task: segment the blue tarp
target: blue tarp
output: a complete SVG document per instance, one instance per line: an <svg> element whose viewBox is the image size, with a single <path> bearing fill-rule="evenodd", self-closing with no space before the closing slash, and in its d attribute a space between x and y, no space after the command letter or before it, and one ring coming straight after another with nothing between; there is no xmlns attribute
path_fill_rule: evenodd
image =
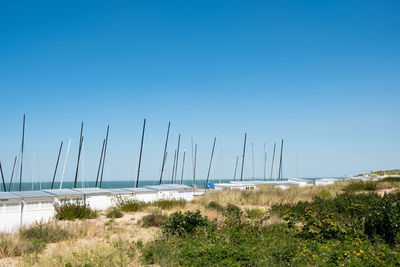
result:
<svg viewBox="0 0 400 267"><path fill-rule="evenodd" d="M215 189L215 185L212 183L206 183L208 184L201 189Z"/></svg>

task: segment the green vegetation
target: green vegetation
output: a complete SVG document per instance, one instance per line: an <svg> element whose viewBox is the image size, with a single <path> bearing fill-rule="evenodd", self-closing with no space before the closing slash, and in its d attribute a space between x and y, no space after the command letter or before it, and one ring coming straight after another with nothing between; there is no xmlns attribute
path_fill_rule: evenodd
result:
<svg viewBox="0 0 400 267"><path fill-rule="evenodd" d="M87 205L85 205L77 203L66 203L61 205L57 204L55 205L56 217L57 219L62 220L66 220L85 219L92 219L97 217L98 215L97 211L93 210Z"/></svg>
<svg viewBox="0 0 400 267"><path fill-rule="evenodd" d="M134 212L143 210L147 205L146 203L131 199L119 198L117 200L117 205L122 211L129 212Z"/></svg>
<svg viewBox="0 0 400 267"><path fill-rule="evenodd" d="M142 250L142 258L145 264L158 264L162 266L222 266L226 265L245 266L305 266L324 266L328 265L361 266L379 266L398 265L400 261L400 216L399 212L400 202L400 194L387 194L383 196L374 193L364 194L345 193L334 197L317 197L312 201L303 201L292 204L282 204L274 205L270 210L270 214L282 218L282 222L276 223L265 223L269 217L262 215L262 210L249 209L245 212L235 205L228 205L223 207L217 203L208 203L208 208L220 211L224 217L221 222L210 221L199 212L175 213L171 214L162 226L164 237L149 243Z"/></svg>
<svg viewBox="0 0 400 267"><path fill-rule="evenodd" d="M109 218L119 218L123 217L124 214L118 209L118 208L115 207L111 208L108 212L107 210L106 217Z"/></svg>
<svg viewBox="0 0 400 267"><path fill-rule="evenodd" d="M177 207L183 208L186 204L187 202L184 200L158 200L151 204L154 206L161 207L159 208L166 209L171 209Z"/></svg>
<svg viewBox="0 0 400 267"><path fill-rule="evenodd" d="M372 191L376 190L377 184L377 182L373 181L354 181L347 185L344 189L345 192L354 192L367 190L368 191Z"/></svg>
<svg viewBox="0 0 400 267"><path fill-rule="evenodd" d="M386 177L386 178L379 180L379 182L400 182L400 177Z"/></svg>
<svg viewBox="0 0 400 267"><path fill-rule="evenodd" d="M22 228L19 232L20 237L25 240L39 240L44 242L45 243L54 243L68 238L69 234L66 230L62 229L60 226L47 223L39 222L41 223L36 223L31 226L28 228Z"/></svg>
<svg viewBox="0 0 400 267"><path fill-rule="evenodd" d="M160 227L166 219L168 217L165 215L163 215L159 213L153 213L143 216L140 222L141 226L144 227Z"/></svg>

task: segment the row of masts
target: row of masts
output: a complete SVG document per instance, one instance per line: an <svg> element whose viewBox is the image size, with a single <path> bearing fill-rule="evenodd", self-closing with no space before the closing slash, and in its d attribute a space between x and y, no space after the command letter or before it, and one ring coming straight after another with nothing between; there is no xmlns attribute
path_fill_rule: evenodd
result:
<svg viewBox="0 0 400 267"><path fill-rule="evenodd" d="M103 141L96 178L95 187L102 187L105 162L110 128L108 124L105 137ZM77 160L73 188L77 188L78 182L78 176L84 140L83 129L84 131L84 124L82 121L81 125ZM178 164L181 138L181 134L179 132L177 147L174 152L174 156L172 172L171 183L177 183ZM166 161L168 153L167 151L168 145L171 122L169 122L162 157L161 174L160 172L159 184L162 184ZM19 191L22 191L22 179L24 147L25 127L26 117L24 113L23 120L22 135L19 180ZM135 186L139 186L140 172L142 157L146 125L146 119L144 119L142 133L136 180ZM192 136L191 141L192 158L193 182L195 182L196 178L197 148L197 144L194 144ZM58 151L57 158L50 189L54 189L55 180L63 147L63 141L61 141ZM246 151L247 133L245 133L244 137L240 177L240 181L243 181L243 177ZM216 137L214 137L211 153L210 160L208 167L206 182L206 187L209 182L216 142ZM60 182L60 190L62 187L63 181L71 143L71 139L69 139L62 175ZM283 138L281 144L279 166L277 179L282 181ZM266 180L267 160L266 144L264 142L264 151L263 158L264 164L263 175L263 179ZM183 150L183 156L180 183L183 184L184 171L186 154L186 150ZM274 143L271 168L270 179L273 179L274 163L275 159L276 143ZM13 180L17 159L15 155L8 191L10 191ZM3 191L7 191L6 184L4 178L3 169L0 161L0 172L2 179ZM251 142L252 154L252 177L255 178L254 169L254 144ZM236 181L237 170L239 159L237 155L234 171L233 180ZM221 158L221 165L223 160L223 142L224 136L222 133ZM220 177L222 170L222 164L220 170ZM82 183L83 185L83 176Z"/></svg>

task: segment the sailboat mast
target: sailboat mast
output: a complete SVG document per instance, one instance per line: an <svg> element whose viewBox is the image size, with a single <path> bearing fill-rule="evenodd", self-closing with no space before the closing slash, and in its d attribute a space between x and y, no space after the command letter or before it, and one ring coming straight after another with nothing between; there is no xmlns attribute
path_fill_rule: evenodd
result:
<svg viewBox="0 0 400 267"><path fill-rule="evenodd" d="M144 119L143 128L142 132L141 145L139 159L138 168L136 184L136 189L139 185L139 180L140 172L141 162L143 147L144 137L145 131L146 119Z"/></svg>
<svg viewBox="0 0 400 267"><path fill-rule="evenodd" d="M215 146L216 140L216 136L214 139L212 151L211 155L210 162L208 170L207 178L206 183L206 188L209 180L209 179L211 168L213 158Z"/></svg>
<svg viewBox="0 0 400 267"><path fill-rule="evenodd" d="M1 163L0 161L0 169L2 180L4 192L8 191L6 189L6 187L4 177Z"/></svg>
<svg viewBox="0 0 400 267"><path fill-rule="evenodd" d="M279 172L278 177L281 181L282 179L282 160L283 148L283 144L284 140L282 139L281 144L281 148L280 157Z"/></svg>
<svg viewBox="0 0 400 267"><path fill-rule="evenodd" d="M237 166L238 164L239 156L237 156L236 161L234 173L234 182L236 179Z"/></svg>
<svg viewBox="0 0 400 267"><path fill-rule="evenodd" d="M174 153L174 157L172 171L171 183L173 184L174 182L175 165L176 157L177 150L175 148Z"/></svg>
<svg viewBox="0 0 400 267"><path fill-rule="evenodd" d="M109 124L107 127L105 142L103 158L102 162L102 166L100 178L100 189L102 186L103 176L104 170L104 166L105 162L106 154L108 144L109 128Z"/></svg>
<svg viewBox="0 0 400 267"><path fill-rule="evenodd" d="M193 178L193 182L194 180L194 175L195 177L194 170L194 148L193 139L193 135L191 138L191 148L192 160L192 164Z"/></svg>
<svg viewBox="0 0 400 267"><path fill-rule="evenodd" d="M183 180L184 170L185 158L186 150L184 150L183 157L182 167L181 180L181 184L183 184Z"/></svg>
<svg viewBox="0 0 400 267"><path fill-rule="evenodd" d="M51 189L53 189L54 185L54 183L58 167L60 156L62 149L63 143L62 140L60 146L57 159L54 173L51 186Z"/></svg>
<svg viewBox="0 0 400 267"><path fill-rule="evenodd" d="M271 180L273 177L274 162L275 155L276 145L276 143L274 143L273 154L271 167L270 178Z"/></svg>
<svg viewBox="0 0 400 267"><path fill-rule="evenodd" d="M75 177L74 181L74 185L73 188L76 188L77 184L78 175L80 159L82 143L83 139L82 132L83 134L83 121L81 124L80 139L78 153L77 163Z"/></svg>
<svg viewBox="0 0 400 267"><path fill-rule="evenodd" d="M178 144L177 148L176 161L175 171L174 176L175 174L174 178L175 183L176 182L176 178L178 170L178 162L179 156L180 142L181 136L179 133L178 140Z"/></svg>
<svg viewBox="0 0 400 267"><path fill-rule="evenodd" d="M24 141L25 127L25 115L24 113L23 120L23 125L22 138L21 153L20 170L20 176L19 191L21 191L22 181L23 162L24 145Z"/></svg>
<svg viewBox="0 0 400 267"><path fill-rule="evenodd" d="M11 187L14 174L16 164L17 158L17 156L15 156L13 167L11 176L9 186L8 191L11 191Z"/></svg>
<svg viewBox="0 0 400 267"><path fill-rule="evenodd" d="M105 145L105 139L103 139L102 149L101 152L98 168L97 174L96 178L95 187L97 187L100 173L101 166L102 164L103 156Z"/></svg>
<svg viewBox="0 0 400 267"><path fill-rule="evenodd" d="M70 138L68 143L66 155L64 163L63 170L60 182L60 189L62 189L62 186L65 172L66 168L66 166L68 159L70 149L71 139L72 138Z"/></svg>
<svg viewBox="0 0 400 267"><path fill-rule="evenodd" d="M243 181L243 177L244 165L245 155L246 141L247 137L247 133L245 133L244 141L243 152L242 157L242 161L241 176L241 181Z"/></svg>
<svg viewBox="0 0 400 267"><path fill-rule="evenodd" d="M160 177L159 184L163 183L162 182L162 178L164 170L166 158L167 149L169 133L170 131L170 124L171 124L169 121L168 125L167 134L164 148L163 159L162 164Z"/></svg>

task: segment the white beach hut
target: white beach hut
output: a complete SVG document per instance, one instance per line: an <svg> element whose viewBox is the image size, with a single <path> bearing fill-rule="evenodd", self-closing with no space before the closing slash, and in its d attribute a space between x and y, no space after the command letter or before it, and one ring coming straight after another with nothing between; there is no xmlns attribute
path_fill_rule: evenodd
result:
<svg viewBox="0 0 400 267"><path fill-rule="evenodd" d="M7 192L0 192L0 232L14 232L18 231L18 230L21 225L22 198L14 194Z"/></svg>
<svg viewBox="0 0 400 267"><path fill-rule="evenodd" d="M55 196L55 203L60 204L70 203L74 203L83 204L84 202L84 198L83 194L71 189L45 189L47 190L42 190Z"/></svg>
<svg viewBox="0 0 400 267"><path fill-rule="evenodd" d="M55 196L49 193L41 191L21 191L12 193L22 198L22 207L21 218L22 226L28 226L35 222L39 222L42 221L46 222L50 220L54 217L55 212L54 207L54 200Z"/></svg>
<svg viewBox="0 0 400 267"><path fill-rule="evenodd" d="M167 185L162 184L162 185L147 186L144 188L150 189L156 191L157 199L158 200L163 199L167 200L178 199L178 190Z"/></svg>
<svg viewBox="0 0 400 267"><path fill-rule="evenodd" d="M157 200L158 200L158 192L159 191L148 188L144 188L140 187L141 188L125 188L125 190L127 190L133 193L133 199L137 200L138 201L145 202L150 203L148 202L153 202Z"/></svg>
<svg viewBox="0 0 400 267"><path fill-rule="evenodd" d="M112 198L113 197L111 191L105 189L99 188L75 188L71 190L78 192L83 195L83 199L84 203L88 205L92 208L98 210L105 210L112 206L113 205Z"/></svg>
<svg viewBox="0 0 400 267"><path fill-rule="evenodd" d="M256 187L257 186L253 183L245 182L237 182L233 183L218 183L214 184L215 188L216 191L225 190L225 189L230 190L246 190L255 189Z"/></svg>
<svg viewBox="0 0 400 267"><path fill-rule="evenodd" d="M193 200L194 196L194 188L183 184L163 184L166 186L173 188L176 192L176 199L180 200L180 199L184 200L189 201Z"/></svg>

